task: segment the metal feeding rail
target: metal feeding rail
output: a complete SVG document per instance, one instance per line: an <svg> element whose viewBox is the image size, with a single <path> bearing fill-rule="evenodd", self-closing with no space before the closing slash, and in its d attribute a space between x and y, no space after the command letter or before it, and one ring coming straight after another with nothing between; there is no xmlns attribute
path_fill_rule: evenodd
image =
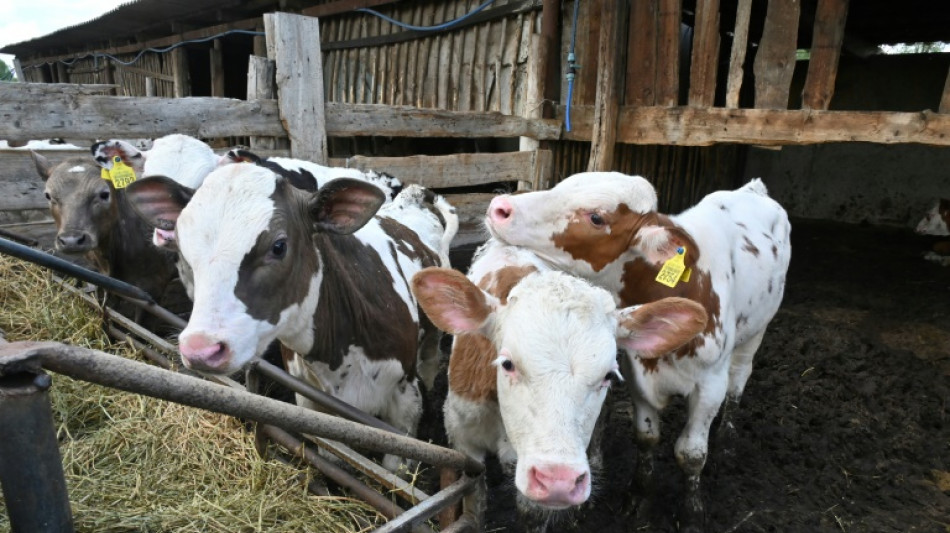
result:
<svg viewBox="0 0 950 533"><path fill-rule="evenodd" d="M259 374L309 399L342 419L248 392L230 378L189 375L168 370L174 366L168 356L176 357L174 346L119 313L107 308L107 332L116 338L132 343L161 368L97 351L50 342L5 343L0 337L0 427L8 428L0 446L0 477L13 531L72 531L70 510L47 392L50 381L44 370L61 373L81 380L259 422L257 431L315 467L328 478L357 495L391 521L377 529L382 532L408 531L432 533L424 522L473 490L484 470L483 465L459 452L405 436L399 430L313 387L263 360L249 368L248 383L253 386ZM142 290L26 246L0 239L0 252L30 261L98 286L125 299L174 327L184 328L185 320L158 305ZM405 457L441 468L444 472L462 470L463 476L430 497L426 494L349 448L348 446ZM384 486L388 493L383 495L340 466L317 453L310 442L291 433L309 434L317 444ZM473 529L467 520L440 524L453 532ZM91 305L100 306L94 298L65 283L63 288L78 292ZM403 510L388 495L395 494L413 506ZM36 470L25 473L24 464Z"/></svg>

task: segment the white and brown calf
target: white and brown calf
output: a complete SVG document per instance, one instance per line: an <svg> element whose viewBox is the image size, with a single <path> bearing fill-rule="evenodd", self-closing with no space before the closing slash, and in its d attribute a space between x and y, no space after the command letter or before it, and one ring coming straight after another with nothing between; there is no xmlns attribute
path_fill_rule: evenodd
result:
<svg viewBox="0 0 950 533"><path fill-rule="evenodd" d="M752 369L752 362L767 327L781 303L791 253L789 220L781 206L768 197L764 184L756 178L738 190L713 192L693 208L673 217L655 212L655 191L643 178L613 174L589 173L572 176L550 190L494 198L485 220L492 235L502 242L531 249L552 266L586 278L615 295L622 306L650 302L667 297L684 297L702 304L710 319L703 333L683 347L657 360L629 353L631 371L624 374L635 398L637 439L646 453L659 439L659 413L674 395L684 396L688 403L688 419L675 445L675 455L688 480L684 522L695 525L702 521L703 509L699 481L708 454L708 436L712 422L725 400L722 426L730 433L729 409L737 405ZM692 276L669 287L655 281L662 267L681 251ZM638 464L641 485L649 485L650 454L642 453ZM630 192L642 188L641 197L631 199Z"/></svg>
<svg viewBox="0 0 950 533"><path fill-rule="evenodd" d="M935 204L918 223L915 229L916 233L923 235L942 236L950 236L950 199L937 199ZM950 241L942 240L932 244L932 249L924 254L925 259L945 266L950 265Z"/></svg>
<svg viewBox="0 0 950 533"><path fill-rule="evenodd" d="M515 484L529 508L549 510L566 509L586 502L592 487L588 448L610 383L618 377L617 345L645 357L659 356L687 342L705 327L706 315L698 304L682 299L667 299L634 308L617 309L612 295L582 279L549 269L529 251L490 240L476 255L467 277L455 270L432 268L421 271L413 278L413 290L426 313L438 327L455 335L449 366L449 391L445 406L446 431L453 447L482 461L489 452L498 456L503 465L513 465ZM465 510L477 521L481 520L484 488L465 502Z"/></svg>
<svg viewBox="0 0 950 533"><path fill-rule="evenodd" d="M438 358L438 331L421 316L409 286L411 276L424 267L442 265L446 228L458 227L454 210L439 196L432 205L422 205L427 195L411 187L380 211L386 196L379 187L361 180L341 179L330 181L315 192L302 191L269 169L243 162L216 169L185 203L178 184L168 179L151 178L138 181L128 188L139 212L156 226L171 220L178 234L179 253L189 266L193 284L194 307L188 324L179 337L179 348L186 366L206 372L231 373L258 356L276 339L298 354L287 364L291 373L413 435L422 411L416 368L431 385Z"/></svg>

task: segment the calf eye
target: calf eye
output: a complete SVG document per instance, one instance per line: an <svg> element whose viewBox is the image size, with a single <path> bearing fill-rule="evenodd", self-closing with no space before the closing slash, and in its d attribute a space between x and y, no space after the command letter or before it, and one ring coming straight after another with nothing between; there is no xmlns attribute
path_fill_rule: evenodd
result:
<svg viewBox="0 0 950 533"><path fill-rule="evenodd" d="M45 192L44 194L46 199L51 202L52 198L49 192Z"/></svg>
<svg viewBox="0 0 950 533"><path fill-rule="evenodd" d="M286 239L282 238L277 240L272 244L271 253L272 256L277 259L282 259L286 255L287 247Z"/></svg>
<svg viewBox="0 0 950 533"><path fill-rule="evenodd" d="M512 372L515 368L513 363L511 360L505 359L507 360L502 361L501 365L504 370L508 372Z"/></svg>
<svg viewBox="0 0 950 533"><path fill-rule="evenodd" d="M110 191L106 190L102 190L98 195L100 199L104 201L108 201L110 197Z"/></svg>
<svg viewBox="0 0 950 533"><path fill-rule="evenodd" d="M591 213L589 216L590 221L593 225L597 227L601 227L605 225L605 221L601 214L595 213Z"/></svg>

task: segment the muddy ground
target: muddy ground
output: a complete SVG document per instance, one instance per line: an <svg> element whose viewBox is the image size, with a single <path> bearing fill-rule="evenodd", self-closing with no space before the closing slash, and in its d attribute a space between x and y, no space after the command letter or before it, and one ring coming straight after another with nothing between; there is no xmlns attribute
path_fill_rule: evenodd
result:
<svg viewBox="0 0 950 533"><path fill-rule="evenodd" d="M736 420L739 434L735 455L723 455L713 432L710 455L703 476L708 532L950 532L950 281L950 271L921 259L930 242L910 231L796 220L792 232L793 254L784 301L762 344ZM681 402L663 413L663 439L657 451L656 484L652 512L635 518L625 504L632 496L629 482L636 459L628 398L622 387L615 387L608 398L609 418L605 440L605 471L597 478L593 504L551 529L567 532L677 532L677 512L684 483L671 450L685 418ZM487 531L519 532L512 483L504 478L496 464L490 465Z"/></svg>

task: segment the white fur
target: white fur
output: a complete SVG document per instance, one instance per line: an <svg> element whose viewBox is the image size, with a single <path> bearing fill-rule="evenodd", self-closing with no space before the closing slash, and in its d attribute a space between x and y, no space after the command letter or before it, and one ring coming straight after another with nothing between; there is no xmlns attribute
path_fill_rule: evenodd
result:
<svg viewBox="0 0 950 533"><path fill-rule="evenodd" d="M919 234L928 235L945 236L950 235L950 228L948 228L946 222L941 215L940 210L940 203L938 199L936 204L926 213L916 226L915 231Z"/></svg>
<svg viewBox="0 0 950 533"><path fill-rule="evenodd" d="M82 173L86 172L87 168L81 165L77 165L79 166L75 166L68 169L67 172L72 173Z"/></svg>

